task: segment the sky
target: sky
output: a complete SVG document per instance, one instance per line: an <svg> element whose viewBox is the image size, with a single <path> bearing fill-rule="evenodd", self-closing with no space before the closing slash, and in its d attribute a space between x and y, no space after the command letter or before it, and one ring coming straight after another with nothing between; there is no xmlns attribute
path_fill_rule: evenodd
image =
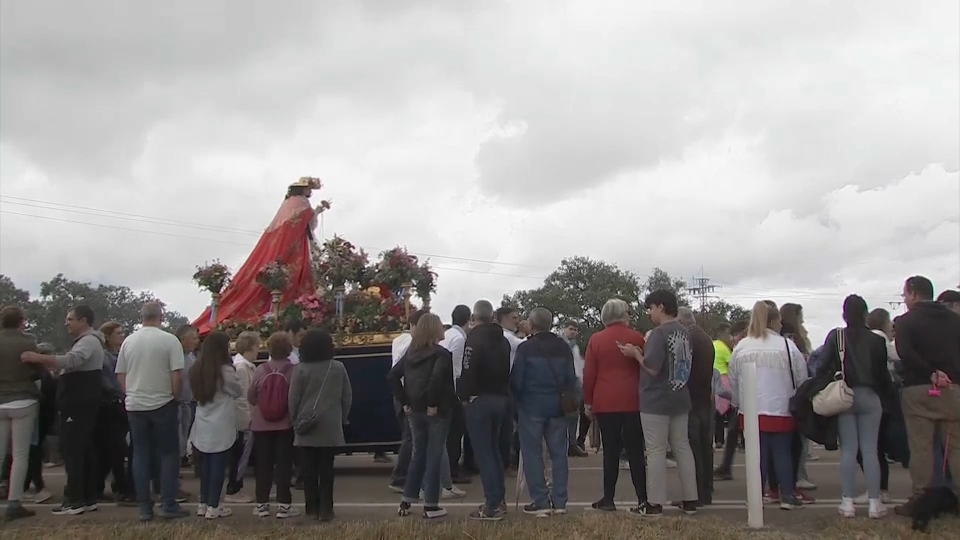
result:
<svg viewBox="0 0 960 540"><path fill-rule="evenodd" d="M952 0L896 1L576 1L353 0L349 1L172 0L165 2L17 0L0 3L0 271L33 292L54 275L150 290L183 314L198 316L209 299L189 280L197 265L216 258L237 269L280 204L287 185L300 176L320 176L334 207L323 217L322 236L340 235L374 253L400 244L432 262L440 275L434 311L445 317L455 305L538 286L565 256L590 255L646 276L655 265L679 277L708 276L722 298L747 306L762 298L801 303L814 340L839 323L843 296L859 292L873 308L897 303L904 278L917 273L933 279L937 291L960 285L960 4Z"/></svg>

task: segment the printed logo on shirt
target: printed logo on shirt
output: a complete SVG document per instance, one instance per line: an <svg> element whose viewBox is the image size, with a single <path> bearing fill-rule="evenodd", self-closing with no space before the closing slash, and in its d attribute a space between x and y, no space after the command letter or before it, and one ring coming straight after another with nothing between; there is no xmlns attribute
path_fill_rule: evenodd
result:
<svg viewBox="0 0 960 540"><path fill-rule="evenodd" d="M667 340L668 356L670 384L673 391L677 391L683 389L688 382L692 366L692 356L690 344L686 334L678 330L668 335Z"/></svg>
<svg viewBox="0 0 960 540"><path fill-rule="evenodd" d="M462 362L462 370L468 370L470 367L470 362L473 351L473 347L466 347L464 350Z"/></svg>

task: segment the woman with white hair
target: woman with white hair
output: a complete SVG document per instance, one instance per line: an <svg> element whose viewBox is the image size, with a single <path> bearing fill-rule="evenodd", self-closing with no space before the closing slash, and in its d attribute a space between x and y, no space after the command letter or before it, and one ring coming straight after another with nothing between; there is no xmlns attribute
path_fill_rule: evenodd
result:
<svg viewBox="0 0 960 540"><path fill-rule="evenodd" d="M594 510L615 511L615 494L619 471L619 459L621 450L625 448L630 466L631 477L638 499L638 505L633 511L645 504L647 497L643 435L640 424L639 407L639 366L636 361L624 355L620 349L620 345L631 344L642 349L645 342L642 334L630 328L631 312L629 305L621 299L610 299L601 308L601 320L605 328L591 336L586 349L583 377L583 395L584 409L587 415L595 418L600 430L603 450L603 497L591 505Z"/></svg>

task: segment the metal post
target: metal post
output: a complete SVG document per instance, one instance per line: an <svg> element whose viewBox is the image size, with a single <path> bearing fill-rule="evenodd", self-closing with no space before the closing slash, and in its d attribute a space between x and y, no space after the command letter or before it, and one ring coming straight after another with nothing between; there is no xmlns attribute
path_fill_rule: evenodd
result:
<svg viewBox="0 0 960 540"><path fill-rule="evenodd" d="M744 363L742 367L743 383L740 388L740 409L744 417L745 462L748 514L748 527L753 528L762 528L764 524L760 462L759 428L757 396L757 369L755 363Z"/></svg>

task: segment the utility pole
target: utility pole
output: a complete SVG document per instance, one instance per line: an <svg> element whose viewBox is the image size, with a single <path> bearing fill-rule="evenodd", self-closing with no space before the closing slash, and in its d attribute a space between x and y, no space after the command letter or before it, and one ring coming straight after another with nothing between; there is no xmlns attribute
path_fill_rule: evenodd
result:
<svg viewBox="0 0 960 540"><path fill-rule="evenodd" d="M704 275L704 270L702 266L700 270L700 275L691 278L691 285L687 287L688 293L698 301L701 313L705 311L711 299L714 298L713 294L719 287L710 284L710 279Z"/></svg>

